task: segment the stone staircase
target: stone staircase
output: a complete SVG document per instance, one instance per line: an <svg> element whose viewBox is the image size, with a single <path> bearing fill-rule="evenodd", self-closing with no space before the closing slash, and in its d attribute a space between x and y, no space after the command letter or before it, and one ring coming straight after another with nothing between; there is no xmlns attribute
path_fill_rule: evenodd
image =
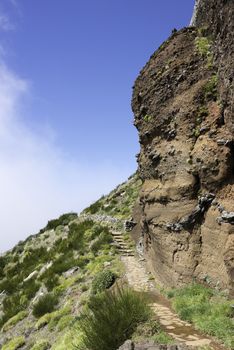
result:
<svg viewBox="0 0 234 350"><path fill-rule="evenodd" d="M114 243L112 244L115 246L116 246L120 254L120 255L125 256L134 256L134 252L132 248L130 248L128 242L125 241L124 238L123 234L120 232L113 231L112 234Z"/></svg>

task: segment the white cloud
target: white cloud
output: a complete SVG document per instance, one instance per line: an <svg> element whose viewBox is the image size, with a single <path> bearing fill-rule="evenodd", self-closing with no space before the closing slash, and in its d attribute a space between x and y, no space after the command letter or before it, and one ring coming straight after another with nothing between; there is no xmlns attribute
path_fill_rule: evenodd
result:
<svg viewBox="0 0 234 350"><path fill-rule="evenodd" d="M27 126L22 118L23 112L23 104L30 95L30 84L18 77L6 67L5 63L0 63L0 219L0 252L10 248L20 240L25 238L30 234L35 233L46 224L47 220L69 211L79 211L95 199L109 190L122 179L123 172L110 165L100 164L99 168L93 169L91 164L80 164L76 161L70 159L60 150L55 145L48 133L39 134L31 131Z"/></svg>
<svg viewBox="0 0 234 350"><path fill-rule="evenodd" d="M11 22L9 18L6 14L2 13L0 13L0 30L7 31L9 31L14 30L14 26Z"/></svg>

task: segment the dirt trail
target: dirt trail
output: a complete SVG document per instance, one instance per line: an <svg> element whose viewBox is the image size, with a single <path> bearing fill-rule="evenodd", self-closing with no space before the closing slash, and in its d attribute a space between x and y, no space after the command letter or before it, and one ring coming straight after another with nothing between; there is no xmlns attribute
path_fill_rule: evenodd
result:
<svg viewBox="0 0 234 350"><path fill-rule="evenodd" d="M129 285L136 290L146 292L150 297L151 302L152 300L151 306L153 310L156 314L158 318L160 323L163 327L166 332L179 342L187 345L197 347L208 346L214 349L223 349L222 347L214 343L210 338L203 335L197 331L188 323L182 320L170 309L168 301L158 293L155 287L153 282L149 280L149 276L143 262L139 260L136 256L122 256L121 259L125 266L125 276L128 281Z"/></svg>

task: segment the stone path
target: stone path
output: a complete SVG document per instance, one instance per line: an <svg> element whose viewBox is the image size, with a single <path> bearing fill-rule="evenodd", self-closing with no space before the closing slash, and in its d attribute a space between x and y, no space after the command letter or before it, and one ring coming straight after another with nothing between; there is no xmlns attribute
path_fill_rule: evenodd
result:
<svg viewBox="0 0 234 350"><path fill-rule="evenodd" d="M133 249L129 248L129 245L124 239L123 233L119 232L112 231L113 241L114 239L114 244L117 248L121 256L134 256L134 254Z"/></svg>
<svg viewBox="0 0 234 350"><path fill-rule="evenodd" d="M121 259L125 266L126 274L125 276L128 281L129 285L133 288L138 291L143 291L149 293L152 301L151 306L153 310L156 314L158 318L160 323L163 327L166 332L179 342L189 346L200 347L204 346L208 346L212 348L222 348L218 346L215 346L209 338L202 335L193 328L190 324L183 321L170 309L168 305L168 301L156 292L153 282L150 279L143 262L138 259L134 256L122 256Z"/></svg>
<svg viewBox="0 0 234 350"><path fill-rule="evenodd" d="M209 349L220 350L226 349L209 338L196 331L193 326L179 318L176 313L171 310L168 300L158 293L153 282L149 277L144 261L135 255L133 249L129 248L128 244L124 239L123 233L112 230L113 240L114 238L114 244L118 249L125 267L125 276L130 286L137 291L145 292L150 295L151 306L164 330L173 338L178 341L179 344L201 348L202 347L208 347ZM104 216L96 217L90 214L90 218L95 221L108 222L114 223L113 218L109 217L107 221Z"/></svg>

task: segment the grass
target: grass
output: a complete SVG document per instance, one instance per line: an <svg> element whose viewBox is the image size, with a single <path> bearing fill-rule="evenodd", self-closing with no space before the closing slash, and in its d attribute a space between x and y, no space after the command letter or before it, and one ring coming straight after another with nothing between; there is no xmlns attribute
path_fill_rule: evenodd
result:
<svg viewBox="0 0 234 350"><path fill-rule="evenodd" d="M13 339L4 345L3 344L2 350L15 350L19 348L25 344L25 338L22 336L14 338Z"/></svg>
<svg viewBox="0 0 234 350"><path fill-rule="evenodd" d="M30 349L33 350L46 350L50 348L50 345L48 341L44 340L40 340Z"/></svg>
<svg viewBox="0 0 234 350"><path fill-rule="evenodd" d="M54 311L56 304L57 306L58 300L57 296L53 295L52 293L48 293L40 298L37 303L33 306L33 315L37 318L38 318L44 315L53 311Z"/></svg>
<svg viewBox="0 0 234 350"><path fill-rule="evenodd" d="M58 338L57 342L51 347L51 350L62 350L66 349L67 350L74 350L74 341L75 335L72 333L74 332L70 330ZM76 342L77 344L79 341L79 339L77 339Z"/></svg>
<svg viewBox="0 0 234 350"><path fill-rule="evenodd" d="M26 311L20 311L19 313L11 318L6 322L2 328L2 331L6 332L7 331L13 327L19 322L25 318L28 314L28 312Z"/></svg>
<svg viewBox="0 0 234 350"><path fill-rule="evenodd" d="M175 342L172 337L171 337L166 333L163 331L159 322L152 317L147 322L139 324L139 325L133 335L132 339L136 342L143 342L147 339L148 340L153 340L155 343L160 344L171 344Z"/></svg>
<svg viewBox="0 0 234 350"><path fill-rule="evenodd" d="M49 328L51 329L55 328L60 319L65 316L71 313L71 309L70 305L68 305L63 308L59 310L43 315L37 322L35 326L35 327L37 330L43 327L48 324L49 324Z"/></svg>
<svg viewBox="0 0 234 350"><path fill-rule="evenodd" d="M100 294L90 300L87 311L82 314L79 322L78 323L78 330L82 335L82 344L75 347L76 349L101 350L116 350L119 346L123 344L126 339L129 339L136 329L139 323L147 321L150 317L151 311L147 301L142 295L129 289L117 288L117 289Z"/></svg>
<svg viewBox="0 0 234 350"><path fill-rule="evenodd" d="M168 293L168 297L172 298L172 305L181 318L191 323L194 323L195 327L205 333L215 337L224 343L224 345L234 350L234 323L233 318L234 314L233 307L234 301L229 300L221 294L209 288L194 283L178 290L173 290Z"/></svg>

